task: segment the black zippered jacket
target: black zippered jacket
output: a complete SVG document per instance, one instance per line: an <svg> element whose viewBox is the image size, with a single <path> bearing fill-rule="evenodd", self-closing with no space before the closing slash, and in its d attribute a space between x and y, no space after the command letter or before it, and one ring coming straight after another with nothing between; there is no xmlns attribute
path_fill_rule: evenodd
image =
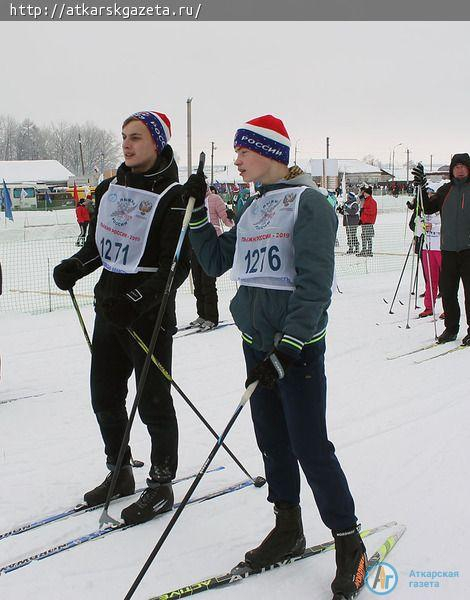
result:
<svg viewBox="0 0 470 600"><path fill-rule="evenodd" d="M102 314L101 307L103 300L128 292L136 288L142 293L143 299L138 303L140 312L156 311L160 305L181 230L185 207L181 197L181 186L178 185L169 190L157 207L148 237L146 247L139 266L144 267L158 267L158 272L141 272L134 274L113 273L104 268L94 290L96 312ZM145 174L134 174L123 162L118 169L115 183L122 185L157 193L163 192L171 183L179 181L177 168L171 147L167 145L159 156L153 168ZM90 224L86 242L82 249L73 256L83 264L83 276L87 275L103 265L95 242L96 220L101 199L115 178L109 178L100 183L96 189L96 212ZM184 281L188 275L190 267L188 238L186 237L181 252L163 323L167 329L174 330L176 324L175 309L175 300L176 290Z"/></svg>

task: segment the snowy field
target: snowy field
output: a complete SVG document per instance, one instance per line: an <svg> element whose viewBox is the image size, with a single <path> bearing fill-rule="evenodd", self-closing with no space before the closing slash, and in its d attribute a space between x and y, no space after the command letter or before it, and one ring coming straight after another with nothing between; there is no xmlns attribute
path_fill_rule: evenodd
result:
<svg viewBox="0 0 470 600"><path fill-rule="evenodd" d="M382 297L391 298L398 278L398 271L349 277L339 281L343 294L334 295L327 340L327 371L329 379L329 434L336 447L356 501L358 517L365 528L396 520L409 528L387 560L399 571L399 585L388 597L400 600L467 600L470 596L469 570L467 565L469 473L465 463L470 441L469 381L467 372L470 350L465 349L418 365L415 360L438 353L436 349L395 360L385 358L433 341L433 328L431 320L412 320L411 329L405 330L406 306L396 304L396 315L390 315ZM0 532L79 502L84 491L101 481L106 474L100 437L89 402L88 379L90 355L72 309L32 316L18 313L0 313L0 350L2 358L2 378L0 384ZM258 544L273 524L272 510L266 501L266 488L247 488L186 509L133 598L142 600L228 570L242 559L245 551ZM147 524L97 540L0 576L0 600L122 600L170 518L167 514ZM223 429L243 393L244 373L239 332L234 326L174 340L174 379L218 431ZM288 596L304 600L327 600L334 571L334 555L330 552L206 595L211 599L284 600ZM98 528L99 511L77 516L0 541L0 567ZM214 444L211 436L178 395L173 394L180 425L180 476L198 470ZM254 440L249 410L246 406L226 441L253 475L262 474L262 462ZM310 490L304 482L302 496L303 518L308 545L330 540L330 533L320 521ZM213 462L225 470L205 476L196 495L245 478L222 450ZM143 485L148 464L149 438L138 418L131 435L134 456L147 462L145 469L135 470L137 485ZM178 295L179 323L184 326L194 315L194 299L188 294ZM409 576L411 571L458 571L458 578L417 579ZM366 546L372 553L388 535L385 531L367 539ZM229 318L227 293L221 295L221 318ZM190 483L175 485L176 500L181 499ZM117 517L128 499L112 506L110 513ZM90 331L93 317L91 306L83 309ZM440 587L410 587L418 581ZM360 598L376 597L366 588ZM406 304L406 291L398 297Z"/></svg>

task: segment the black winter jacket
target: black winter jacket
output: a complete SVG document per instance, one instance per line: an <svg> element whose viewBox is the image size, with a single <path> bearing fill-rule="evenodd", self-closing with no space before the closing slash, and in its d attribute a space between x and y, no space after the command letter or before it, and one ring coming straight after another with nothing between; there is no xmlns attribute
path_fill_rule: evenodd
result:
<svg viewBox="0 0 470 600"><path fill-rule="evenodd" d="M423 205L425 214L431 214L439 211L441 216L441 250L448 251L460 251L470 249L470 182L466 181L453 180L441 186L430 199L425 189L423 192Z"/></svg>
<svg viewBox="0 0 470 600"><path fill-rule="evenodd" d="M181 197L181 186L174 186L164 197L157 207L149 234L146 247L139 266L146 267L159 267L157 272L141 272L134 274L113 273L104 269L94 290L96 312L100 313L101 304L105 299L125 293L137 287L144 297L139 304L142 313L156 312L160 304L167 280L181 229L185 206ZM145 174L135 174L123 163L118 169L116 183L138 189L160 193L166 189L172 182L178 182L178 171L171 147L167 145L159 156L153 168ZM101 199L114 178L110 178L102 182L96 189L96 211L91 221L85 246L73 256L79 259L83 266L83 276L87 275L103 265L95 242L96 220ZM182 249L163 323L164 327L171 332L176 331L175 302L176 290L184 281L188 275L190 267L189 256L189 242L186 236Z"/></svg>

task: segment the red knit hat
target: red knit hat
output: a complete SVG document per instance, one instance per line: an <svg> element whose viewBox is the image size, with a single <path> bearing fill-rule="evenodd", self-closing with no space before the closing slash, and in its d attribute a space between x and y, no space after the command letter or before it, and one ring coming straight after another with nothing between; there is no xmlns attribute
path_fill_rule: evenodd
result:
<svg viewBox="0 0 470 600"><path fill-rule="evenodd" d="M237 130L234 140L234 148L241 147L247 148L262 155L287 165L289 161L290 141L288 133L282 121L271 115L266 115L250 120Z"/></svg>

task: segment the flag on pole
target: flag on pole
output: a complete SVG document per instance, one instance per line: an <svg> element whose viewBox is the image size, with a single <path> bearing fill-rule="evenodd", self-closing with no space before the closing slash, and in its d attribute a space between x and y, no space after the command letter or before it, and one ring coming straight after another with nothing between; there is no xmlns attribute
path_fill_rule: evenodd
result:
<svg viewBox="0 0 470 600"><path fill-rule="evenodd" d="M26 191L23 187L21 190L20 197L22 202L24 202L25 198L29 197L28 196Z"/></svg>
<svg viewBox="0 0 470 600"><path fill-rule="evenodd" d="M5 217L12 221L13 221L12 204L10 194L5 182L4 178L3 180L3 196L5 213Z"/></svg>
<svg viewBox="0 0 470 600"><path fill-rule="evenodd" d="M74 183L73 194L74 202L75 200L75 205L78 205L79 199L78 191L77 186L75 181Z"/></svg>

